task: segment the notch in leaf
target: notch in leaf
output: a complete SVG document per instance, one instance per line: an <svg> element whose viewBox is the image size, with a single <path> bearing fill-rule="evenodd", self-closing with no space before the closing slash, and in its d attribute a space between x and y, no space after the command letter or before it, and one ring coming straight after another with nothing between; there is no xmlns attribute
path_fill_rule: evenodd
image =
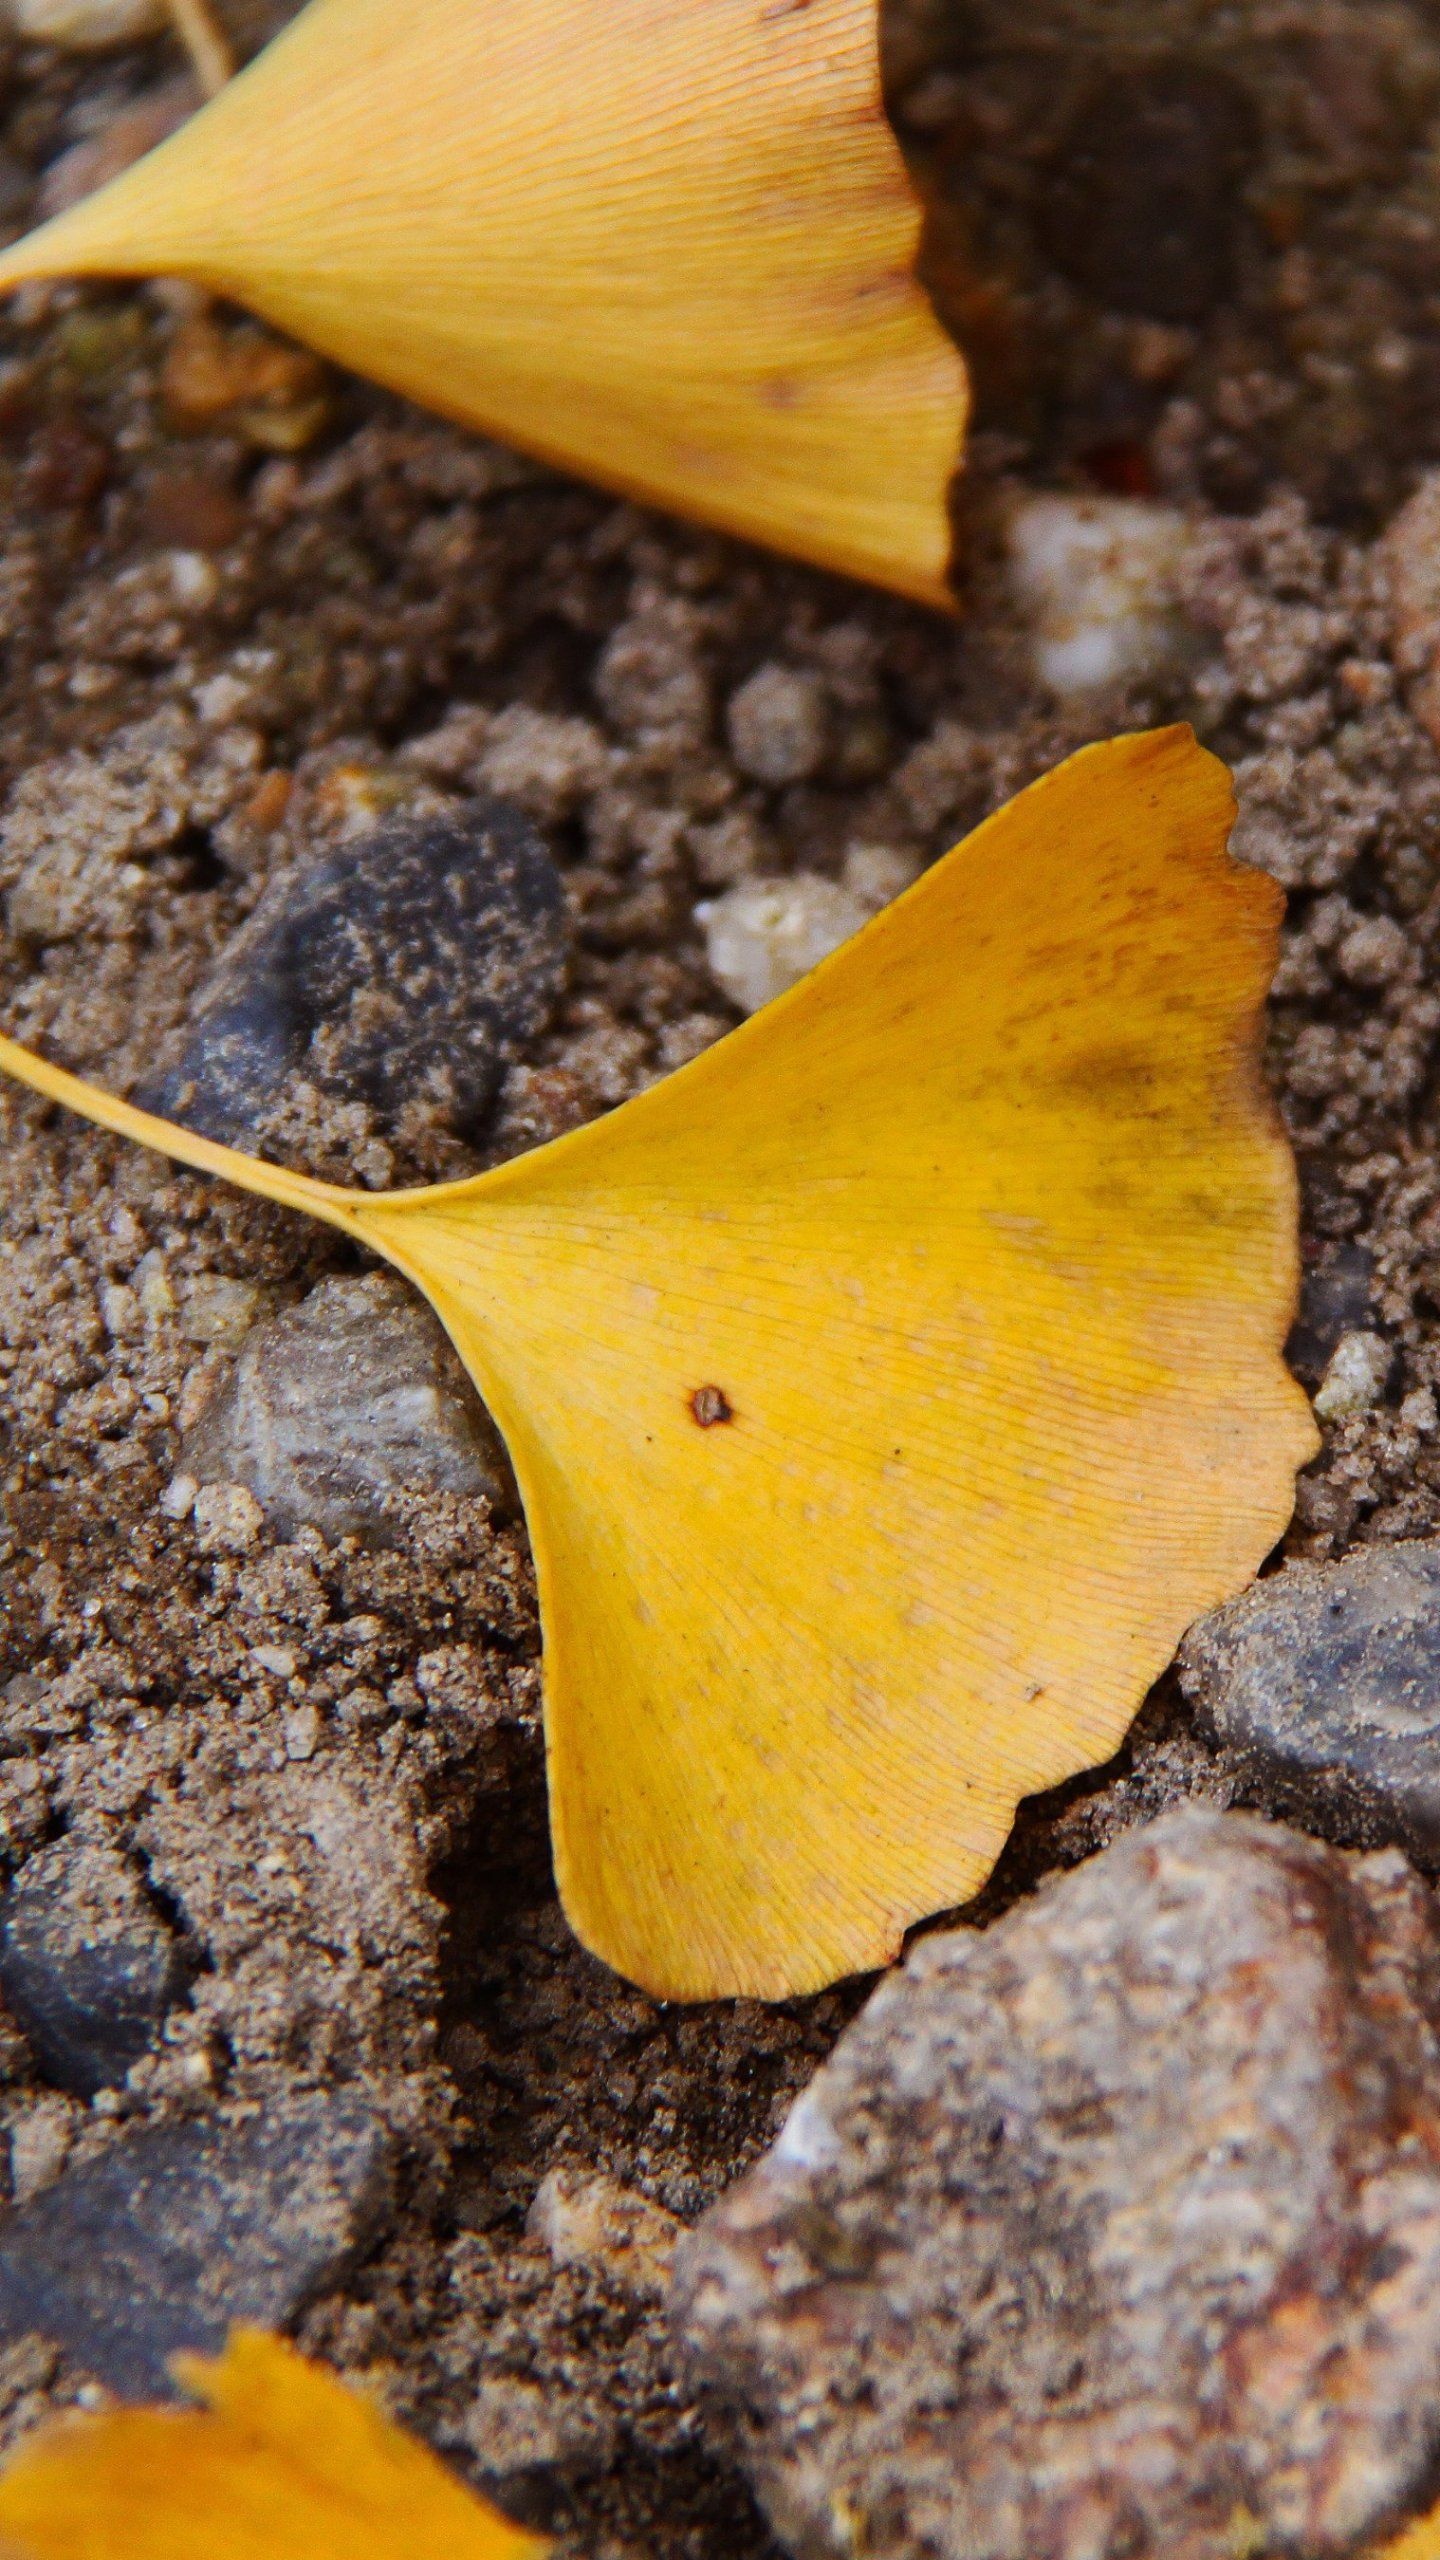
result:
<svg viewBox="0 0 1440 2560"><path fill-rule="evenodd" d="M299 19L189 123L133 169L0 256L0 288L43 276L167 274L233 297L342 363L556 464L733 532L948 607L948 484L958 464L967 408L964 369L913 275L921 217L881 103L876 0L312 0Z"/></svg>
<svg viewBox="0 0 1440 2560"><path fill-rule="evenodd" d="M998 813L805 981L684 1069L599 1122L469 1181L389 1196L347 1192L188 1135L1 1041L0 1066L112 1128L329 1221L406 1272L444 1321L509 1443L534 1544L544 1631L547 1740L557 1878L572 1924L597 1953L662 1997L786 1996L887 1960L909 1922L968 1897L994 1862L1021 1798L1109 1755L1190 1620L1248 1581L1291 1514L1294 1470L1314 1453L1314 1422L1281 1357L1297 1281L1294 1167L1258 1074L1259 1012L1274 964L1280 891L1225 852L1234 806L1225 769L1179 727L1086 749Z"/></svg>

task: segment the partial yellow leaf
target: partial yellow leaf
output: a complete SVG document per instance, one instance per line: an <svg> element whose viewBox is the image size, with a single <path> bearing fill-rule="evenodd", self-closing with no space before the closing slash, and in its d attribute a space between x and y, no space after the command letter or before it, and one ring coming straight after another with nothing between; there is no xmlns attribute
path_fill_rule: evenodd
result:
<svg viewBox="0 0 1440 2560"><path fill-rule="evenodd" d="M353 2392L276 2337L242 2327L219 2360L176 2359L178 2378L209 2406L203 2411L130 2409L63 2419L23 2446L0 2473L0 2550L8 2560L540 2560L547 2542L517 2528L453 2477L434 2455Z"/></svg>
<svg viewBox="0 0 1440 2560"><path fill-rule="evenodd" d="M468 1182L386 1196L342 1191L189 1136L0 1041L0 1066L112 1128L326 1219L388 1258L429 1296L508 1439L540 1578L553 1842L566 1911L591 1948L661 1997L792 1994L889 1958L910 1921L969 1896L999 1853L1019 1799L1109 1755L1190 1620L1245 1584L1285 1524L1316 1430L1281 1357L1298 1273L1294 1167L1258 1075L1259 1012L1274 962L1280 891L1224 850L1234 807L1225 770L1179 727L1087 749L1000 811L810 977L690 1065L603 1120Z"/></svg>
<svg viewBox="0 0 1440 2560"><path fill-rule="evenodd" d="M291 29L152 156L0 258L0 284L79 273L180 275L235 298L333 358L552 462L714 525L947 606L948 488L959 458L967 405L963 367L912 274L921 218L880 101L877 0L370 0L313 0Z"/></svg>
<svg viewBox="0 0 1440 2560"><path fill-rule="evenodd" d="M1371 2550L1370 2560L1440 2560L1440 2506L1436 2506L1412 2522L1393 2538Z"/></svg>

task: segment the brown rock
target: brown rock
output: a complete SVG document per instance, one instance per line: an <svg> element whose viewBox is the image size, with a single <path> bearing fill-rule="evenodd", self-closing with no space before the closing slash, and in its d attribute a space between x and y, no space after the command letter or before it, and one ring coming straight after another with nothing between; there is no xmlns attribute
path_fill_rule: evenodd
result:
<svg viewBox="0 0 1440 2560"><path fill-rule="evenodd" d="M144 512L146 532L158 546L210 552L221 552L241 537L247 520L245 507L239 497L222 480L199 471L167 470L152 482L146 493Z"/></svg>
<svg viewBox="0 0 1440 2560"><path fill-rule="evenodd" d="M104 491L112 474L113 456L107 443L75 418L63 416L54 420L35 437L26 468L27 485L42 512L82 511L91 507Z"/></svg>
<svg viewBox="0 0 1440 2560"><path fill-rule="evenodd" d="M1394 1852L1359 1861L1249 1817L1186 1807L1133 1834L980 1934L930 1937L880 1989L792 2114L778 2145L682 2245L673 2304L693 2374L726 2413L771 2522L795 2553L942 2554L954 2560L1071 2560L1124 2550L1195 2560L1278 2546L1317 2555L1360 2547L1430 2494L1440 2425L1440 1932L1431 1898Z"/></svg>
<svg viewBox="0 0 1440 2560"><path fill-rule="evenodd" d="M184 323L172 342L162 372L162 390L170 420L183 432L201 433L218 424L235 427L260 448L282 454L300 451L320 432L330 414L324 370L315 357L245 323L227 332L204 313Z"/></svg>

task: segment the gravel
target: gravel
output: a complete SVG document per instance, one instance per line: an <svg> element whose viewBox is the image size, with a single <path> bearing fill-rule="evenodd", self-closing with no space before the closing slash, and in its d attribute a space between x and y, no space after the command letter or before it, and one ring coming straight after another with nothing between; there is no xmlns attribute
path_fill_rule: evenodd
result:
<svg viewBox="0 0 1440 2560"><path fill-rule="evenodd" d="M775 788L811 780L825 762L828 741L829 709L826 688L816 672L768 664L756 670L732 695L726 710L726 730L737 768L750 779Z"/></svg>
<svg viewBox="0 0 1440 2560"><path fill-rule="evenodd" d="M1391 1345L1382 1335L1366 1330L1352 1330L1342 1334L1329 1360L1313 1404L1321 1421L1338 1421L1370 1410L1383 1402L1394 1364Z"/></svg>

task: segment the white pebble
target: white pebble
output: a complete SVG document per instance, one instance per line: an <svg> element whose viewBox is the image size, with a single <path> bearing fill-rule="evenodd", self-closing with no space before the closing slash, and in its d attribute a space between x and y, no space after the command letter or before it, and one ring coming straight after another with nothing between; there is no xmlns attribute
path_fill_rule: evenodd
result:
<svg viewBox="0 0 1440 2560"><path fill-rule="evenodd" d="M167 564L173 597L177 606L184 610L204 610L215 600L220 588L220 574L214 563L203 554L192 550L174 549L168 553Z"/></svg>
<svg viewBox="0 0 1440 2560"><path fill-rule="evenodd" d="M320 1737L320 1718L314 1704L304 1703L285 1717L283 1726L286 1756L291 1762L306 1762L314 1756Z"/></svg>
<svg viewBox="0 0 1440 2560"><path fill-rule="evenodd" d="M160 1494L158 1506L164 1516L174 1521L182 1520L189 1515L199 1490L198 1480L189 1473L181 1472L172 1477Z"/></svg>
<svg viewBox="0 0 1440 2560"><path fill-rule="evenodd" d="M252 688L240 677L227 671L223 671L194 689L192 699L198 716L206 725L223 726L234 720L250 704Z"/></svg>
<svg viewBox="0 0 1440 2560"><path fill-rule="evenodd" d="M750 1015L794 984L863 925L873 911L846 888L821 876L801 872L793 877L742 882L718 899L698 905L695 914L705 933L708 964L717 984L740 1009Z"/></svg>
<svg viewBox="0 0 1440 2560"><path fill-rule="evenodd" d="M1364 988L1378 988L1395 983L1405 975L1412 958L1412 942L1400 925L1391 917L1380 915L1361 918L1343 938L1336 955L1340 971L1351 983Z"/></svg>
<svg viewBox="0 0 1440 2560"><path fill-rule="evenodd" d="M1034 669L1040 681L1059 697L1085 695L1132 679L1158 675L1182 657L1186 636L1175 593L1176 576L1188 538L1187 520L1175 509L1141 499L1040 495L1017 504L1009 523L1011 574L1016 597L1032 619Z"/></svg>
<svg viewBox="0 0 1440 2560"><path fill-rule="evenodd" d="M18 33L28 39L46 42L68 51L96 51L157 35L168 20L162 0L9 0L9 12Z"/></svg>
<svg viewBox="0 0 1440 2560"><path fill-rule="evenodd" d="M1383 1399L1392 1364L1392 1346L1380 1335L1367 1331L1351 1331L1342 1336L1330 1360L1313 1405L1323 1420L1339 1420L1371 1409Z"/></svg>

